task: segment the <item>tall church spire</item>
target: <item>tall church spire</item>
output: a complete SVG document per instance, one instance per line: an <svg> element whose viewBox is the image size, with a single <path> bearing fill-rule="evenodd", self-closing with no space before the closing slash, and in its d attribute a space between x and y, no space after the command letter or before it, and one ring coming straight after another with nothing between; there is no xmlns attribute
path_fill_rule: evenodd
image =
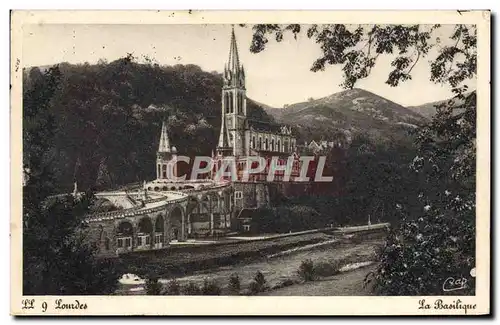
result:
<svg viewBox="0 0 500 325"><path fill-rule="evenodd" d="M164 152L168 153L171 151L170 146L170 144L168 136L167 129L165 121L162 122L162 127L160 137L159 147L158 152Z"/></svg>
<svg viewBox="0 0 500 325"><path fill-rule="evenodd" d="M240 62L236 38L234 29L234 26L232 27L229 54L228 62L224 67L224 87L234 87L245 88L245 76L243 66Z"/></svg>
<svg viewBox="0 0 500 325"><path fill-rule="evenodd" d="M231 32L228 62L224 66L222 94L221 98L222 100L222 117L220 134L217 149L218 154L227 155L239 156L243 155L248 145L245 136L246 124L246 100L245 77L243 67L240 61L236 40L235 32L233 27Z"/></svg>
<svg viewBox="0 0 500 325"><path fill-rule="evenodd" d="M231 40L230 45L229 57L228 64L228 70L229 70L234 73L240 70L240 64L237 46L236 39L234 31L234 26L232 26Z"/></svg>

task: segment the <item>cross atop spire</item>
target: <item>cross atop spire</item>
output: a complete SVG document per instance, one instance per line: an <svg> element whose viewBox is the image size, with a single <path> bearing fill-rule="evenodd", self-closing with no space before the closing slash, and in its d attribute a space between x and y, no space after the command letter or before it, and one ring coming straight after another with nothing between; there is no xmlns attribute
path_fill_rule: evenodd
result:
<svg viewBox="0 0 500 325"><path fill-rule="evenodd" d="M165 152L169 153L171 151L170 146L170 144L168 136L167 129L165 121L162 122L162 127L160 137L159 147L158 152Z"/></svg>

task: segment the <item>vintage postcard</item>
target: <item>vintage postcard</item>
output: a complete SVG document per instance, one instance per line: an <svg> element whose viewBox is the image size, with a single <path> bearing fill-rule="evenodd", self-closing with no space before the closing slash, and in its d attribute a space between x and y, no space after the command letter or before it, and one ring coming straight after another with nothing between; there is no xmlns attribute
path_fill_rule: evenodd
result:
<svg viewBox="0 0 500 325"><path fill-rule="evenodd" d="M12 11L11 16L11 314L18 315L488 315L490 309L490 11L200 11Z"/></svg>

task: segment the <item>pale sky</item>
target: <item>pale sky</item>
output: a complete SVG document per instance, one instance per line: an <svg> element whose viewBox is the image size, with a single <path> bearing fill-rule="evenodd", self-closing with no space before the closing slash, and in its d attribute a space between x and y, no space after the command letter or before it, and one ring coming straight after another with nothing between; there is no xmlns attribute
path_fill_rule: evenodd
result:
<svg viewBox="0 0 500 325"><path fill-rule="evenodd" d="M62 62L77 63L96 63L100 58L110 62L131 53L140 59L144 54L155 59L160 65L189 64L196 64L206 71L216 71L221 72L228 59L231 25L42 25L25 25L24 30L23 55L23 66L44 66ZM291 34L281 43L270 40L265 51L257 54L250 53L249 48L252 37L251 27L236 27L235 31L239 50L240 60L244 65L246 74L247 96L259 102L275 107L305 101L310 97L319 98L341 91L342 73L340 66L330 66L324 71L310 72L311 65L321 54L320 47L302 33L295 42ZM451 97L452 93L447 86L437 85L429 81L430 71L427 57L418 63L412 73L413 79L395 88L385 84L390 68L391 58L378 59L377 66L373 69L370 77L357 83L355 87L365 89L405 106L417 105ZM444 26L442 38L447 38L451 25ZM470 89L475 89L475 81L469 84Z"/></svg>

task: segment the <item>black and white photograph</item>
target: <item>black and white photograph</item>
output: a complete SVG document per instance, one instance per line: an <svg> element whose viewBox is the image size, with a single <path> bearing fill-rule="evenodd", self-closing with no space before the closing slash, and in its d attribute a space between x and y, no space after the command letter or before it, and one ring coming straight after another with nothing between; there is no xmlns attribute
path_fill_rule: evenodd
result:
<svg viewBox="0 0 500 325"><path fill-rule="evenodd" d="M241 12L235 15L198 12L136 12L144 18L134 24L129 13L110 13L109 23L104 20L106 12L95 13L96 21L83 23L92 13L56 13L52 22L49 13L14 11L12 15L12 102L11 115L13 150L11 191L18 204L11 212L12 251L17 257L11 308L15 314L100 315L108 302L116 314L179 314L171 309L153 312L146 306L172 297L200 299L220 306L219 295L243 303L278 304L293 296L298 309L307 314L311 296L352 304L355 296L362 305L373 299L391 314L398 313L398 297L413 298L401 305L401 314L468 315L489 313L489 195L490 151L489 62L489 11L474 11L450 14L435 12L434 19L401 19L404 12L386 13L385 20L368 12L354 20L319 17L271 20L272 12L260 15ZM321 313L338 314L342 311L325 307Z"/></svg>

